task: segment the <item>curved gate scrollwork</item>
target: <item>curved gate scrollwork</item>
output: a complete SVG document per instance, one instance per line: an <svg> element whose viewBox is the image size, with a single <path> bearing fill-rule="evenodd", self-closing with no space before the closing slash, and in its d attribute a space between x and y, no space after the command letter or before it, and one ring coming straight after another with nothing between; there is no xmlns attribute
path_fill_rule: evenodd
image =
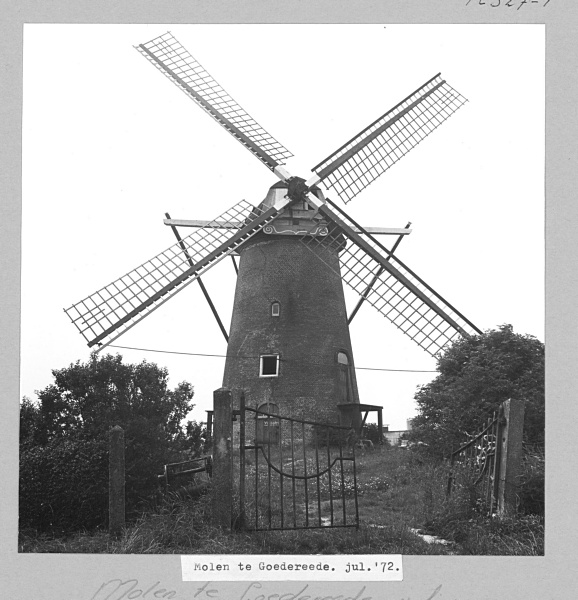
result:
<svg viewBox="0 0 578 600"><path fill-rule="evenodd" d="M247 407L243 397L240 405L239 482L239 527L253 530L278 530L335 527L358 527L359 521L354 444L350 444L352 428L279 415L275 404L262 405L257 408Z"/></svg>

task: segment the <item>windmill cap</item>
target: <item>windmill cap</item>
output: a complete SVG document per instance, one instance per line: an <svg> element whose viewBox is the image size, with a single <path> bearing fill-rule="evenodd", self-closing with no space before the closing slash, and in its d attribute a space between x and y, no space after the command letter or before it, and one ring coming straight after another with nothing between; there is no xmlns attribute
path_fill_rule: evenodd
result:
<svg viewBox="0 0 578 600"><path fill-rule="evenodd" d="M286 181L279 181L270 187L264 200L260 204L258 207L265 210L273 206L287 195L287 191L290 187ZM315 185L308 189L321 199L321 190Z"/></svg>

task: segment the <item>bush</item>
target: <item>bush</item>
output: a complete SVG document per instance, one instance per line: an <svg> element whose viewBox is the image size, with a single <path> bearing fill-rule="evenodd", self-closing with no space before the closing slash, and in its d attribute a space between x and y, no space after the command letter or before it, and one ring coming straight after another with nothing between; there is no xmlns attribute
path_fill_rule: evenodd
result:
<svg viewBox="0 0 578 600"><path fill-rule="evenodd" d="M321 424L312 425L312 444L317 444L319 448L328 446L332 447L336 447L340 446L345 447L354 443L355 443L356 439L355 433L353 429L346 430L333 427L329 427Z"/></svg>
<svg viewBox="0 0 578 600"><path fill-rule="evenodd" d="M384 442L388 440L379 439L381 438L379 430L378 425L374 423L370 423L365 425L363 429L362 435L363 439L368 439L375 444L379 444Z"/></svg>
<svg viewBox="0 0 578 600"><path fill-rule="evenodd" d="M108 436L90 440L80 436L53 439L44 446L30 446L21 450L20 461L20 494L19 505L20 527L33 528L42 531L87 529L108 524L108 479L109 475L108 458ZM144 427L138 437L131 436L130 430L125 432L125 495L127 520L135 518L155 499L158 491L157 474L161 472L163 464L183 458L180 454L154 451L154 441Z"/></svg>
<svg viewBox="0 0 578 600"><path fill-rule="evenodd" d="M108 499L108 431L117 424L123 428L125 441L126 515L129 520L144 510L157 493L157 475L165 464L186 459L200 451L204 441L204 430L200 423L190 422L183 428L182 421L192 408L193 387L188 382L181 382L173 391L168 388L168 371L152 363L124 364L120 355L92 356L87 363L75 363L66 368L53 371L54 383L37 392L39 403L26 398L21 402L20 425L20 521L22 527L33 527L43 531L61 529L70 532L79 528L85 529L106 523Z"/></svg>
<svg viewBox="0 0 578 600"><path fill-rule="evenodd" d="M422 442L428 445L429 453L440 458L446 457L470 435L480 430L481 424L509 398L522 400L525 404L524 443L544 445L544 415L545 403L544 380L544 344L532 336L515 334L511 325L502 325L499 329L487 331L480 335L461 338L448 347L437 359L438 376L429 383L419 388L415 396L419 414L413 419L412 428L408 435L410 442Z"/></svg>
<svg viewBox="0 0 578 600"><path fill-rule="evenodd" d="M33 528L41 531L89 528L103 524L106 520L108 504L108 452L106 440L55 439L44 447L34 446L22 451L20 458L20 484L19 511L21 528Z"/></svg>

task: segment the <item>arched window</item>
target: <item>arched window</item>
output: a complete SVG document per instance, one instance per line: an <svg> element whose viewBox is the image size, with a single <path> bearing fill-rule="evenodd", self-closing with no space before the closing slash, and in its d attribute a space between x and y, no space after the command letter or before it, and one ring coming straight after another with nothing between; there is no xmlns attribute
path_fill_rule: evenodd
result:
<svg viewBox="0 0 578 600"><path fill-rule="evenodd" d="M257 408L258 412L262 412L267 413L273 415L279 415L279 408L277 404L270 402L260 404ZM266 418L265 415L259 415L259 413L256 417L261 418L261 417Z"/></svg>
<svg viewBox="0 0 578 600"><path fill-rule="evenodd" d="M340 403L350 403L354 401L352 383L351 368L348 355L342 351L337 352L337 360L339 372L338 371L339 391L338 390Z"/></svg>
<svg viewBox="0 0 578 600"><path fill-rule="evenodd" d="M279 317L280 315L280 303L275 301L276 302L272 302L271 307L271 316L274 317Z"/></svg>

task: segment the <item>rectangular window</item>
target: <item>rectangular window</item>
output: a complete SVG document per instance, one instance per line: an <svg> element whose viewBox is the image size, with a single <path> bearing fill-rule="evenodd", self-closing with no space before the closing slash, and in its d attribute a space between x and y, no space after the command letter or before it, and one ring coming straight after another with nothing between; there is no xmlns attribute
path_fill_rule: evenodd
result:
<svg viewBox="0 0 578 600"><path fill-rule="evenodd" d="M271 306L271 315L274 317L278 317L280 314L280 304L277 302L273 302Z"/></svg>
<svg viewBox="0 0 578 600"><path fill-rule="evenodd" d="M279 355L261 355L260 360L260 377L274 377L278 376L279 372Z"/></svg>

